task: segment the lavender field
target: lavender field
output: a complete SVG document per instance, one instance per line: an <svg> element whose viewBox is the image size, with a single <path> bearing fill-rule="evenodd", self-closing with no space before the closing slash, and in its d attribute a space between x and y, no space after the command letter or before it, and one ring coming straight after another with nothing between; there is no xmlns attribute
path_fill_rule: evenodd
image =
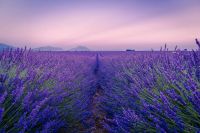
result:
<svg viewBox="0 0 200 133"><path fill-rule="evenodd" d="M99 133L103 132L114 133L145 132L191 132L200 132L200 51L177 51L171 52L167 51L151 52L39 52L23 49L11 50L0 52L0 132L12 133L15 132L40 132L44 133L55 132L84 132L88 133L93 132Z"/></svg>
<svg viewBox="0 0 200 133"><path fill-rule="evenodd" d="M0 0L0 133L200 133L200 41L198 41L200 34L200 0Z"/></svg>

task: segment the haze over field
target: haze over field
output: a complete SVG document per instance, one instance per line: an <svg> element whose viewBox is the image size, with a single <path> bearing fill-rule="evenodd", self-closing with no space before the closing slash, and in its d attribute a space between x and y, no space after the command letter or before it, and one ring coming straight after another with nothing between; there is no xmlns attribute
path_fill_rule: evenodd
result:
<svg viewBox="0 0 200 133"><path fill-rule="evenodd" d="M123 50L129 48L140 50L158 49L167 42L169 48L174 48L176 44L181 48L186 48L191 49L196 47L194 44L194 38L200 37L200 19L199 15L200 9L200 0L122 0L83 0L47 0L43 1L39 0L0 0L0 42L10 44L17 47L24 47L25 45L33 48L47 46L60 47L65 49L69 49L81 45L88 47L93 50Z"/></svg>

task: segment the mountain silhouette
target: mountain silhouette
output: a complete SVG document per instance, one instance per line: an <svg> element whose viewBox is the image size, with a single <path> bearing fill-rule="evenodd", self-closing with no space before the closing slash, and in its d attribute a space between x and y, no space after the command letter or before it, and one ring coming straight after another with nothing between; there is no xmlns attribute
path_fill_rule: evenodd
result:
<svg viewBox="0 0 200 133"><path fill-rule="evenodd" d="M4 51L2 50L6 49L15 48L12 46L7 44L1 43L0 44L0 51Z"/></svg>
<svg viewBox="0 0 200 133"><path fill-rule="evenodd" d="M70 51L90 51L90 49L84 46L78 46L76 47L69 50Z"/></svg>

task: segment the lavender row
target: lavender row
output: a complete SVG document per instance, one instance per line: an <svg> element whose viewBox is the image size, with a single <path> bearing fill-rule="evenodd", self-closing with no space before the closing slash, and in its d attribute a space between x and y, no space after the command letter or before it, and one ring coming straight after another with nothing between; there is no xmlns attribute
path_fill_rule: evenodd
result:
<svg viewBox="0 0 200 133"><path fill-rule="evenodd" d="M0 56L0 126L1 132L57 132L61 130L74 132L87 129L90 125L84 121L92 114L88 109L90 102L90 93L88 93L90 89L90 85L94 83L92 71L95 61L95 54L91 53L87 53L55 52L37 52L20 49L13 51L11 50L2 52Z"/></svg>
<svg viewBox="0 0 200 133"><path fill-rule="evenodd" d="M105 52L101 53L101 72L104 77L104 87L105 93L104 100L102 103L102 108L107 114L105 119L104 126L109 132L162 132L200 132L200 67L200 51L186 52L180 51L170 52L164 51L162 52Z"/></svg>

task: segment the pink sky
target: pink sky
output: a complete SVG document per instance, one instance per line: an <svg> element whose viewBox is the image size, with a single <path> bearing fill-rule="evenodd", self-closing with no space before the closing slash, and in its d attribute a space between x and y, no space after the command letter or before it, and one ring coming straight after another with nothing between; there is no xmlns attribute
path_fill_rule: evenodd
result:
<svg viewBox="0 0 200 133"><path fill-rule="evenodd" d="M2 0L0 3L0 42L22 47L26 45L33 48L48 45L68 49L79 45L83 45L95 50L123 50L128 48L132 48L138 50L158 49L167 42L169 48L173 49L177 45L181 48L186 48L190 49L195 48L194 39L200 37L200 19L199 15L200 9L200 3L196 0L187 1L185 0L178 0L175 2L171 0L165 0L168 2L163 2L163 0L133 0L115 1L111 0L99 2L88 0L85 1L75 0L77 2L70 1L58 0L57 2L52 0L47 0L46 3L38 0L28 2L24 0Z"/></svg>

